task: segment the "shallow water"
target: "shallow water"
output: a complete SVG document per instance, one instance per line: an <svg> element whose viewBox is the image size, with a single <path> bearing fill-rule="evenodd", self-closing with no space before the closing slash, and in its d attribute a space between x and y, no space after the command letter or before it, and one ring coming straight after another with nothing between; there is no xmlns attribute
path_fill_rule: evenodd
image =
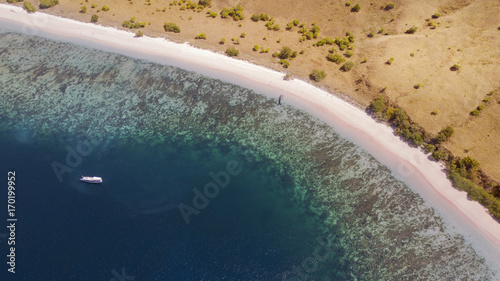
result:
<svg viewBox="0 0 500 281"><path fill-rule="evenodd" d="M495 278L484 262L462 238L444 225L431 208L371 156L343 138L322 122L289 106L278 106L275 101L243 88L182 70L64 43L4 32L0 37L0 153L2 174L13 168L19 175L18 212L23 215L18 232L19 280L31 280L41 277L64 280L108 280L123 272L140 280L271 280L275 279L296 280L436 280L451 279L486 280ZM87 185L77 181L81 174L103 176L103 185ZM228 184L218 184L210 173L230 175L217 178Z"/></svg>

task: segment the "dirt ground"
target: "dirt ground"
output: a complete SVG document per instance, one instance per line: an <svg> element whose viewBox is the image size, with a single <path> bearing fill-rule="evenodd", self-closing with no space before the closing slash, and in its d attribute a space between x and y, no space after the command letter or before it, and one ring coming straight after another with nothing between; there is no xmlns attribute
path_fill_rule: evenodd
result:
<svg viewBox="0 0 500 281"><path fill-rule="evenodd" d="M455 127L455 133L445 146L458 156L471 156L479 161L483 170L494 179L500 181L500 88L500 2L496 0L431 0L409 1L395 0L393 9L384 9L390 1L354 1L347 7L345 1L278 0L269 1L259 0L212 0L212 6L201 11L181 10L179 5L169 6L172 1L150 0L151 6L144 0L92 0L86 1L59 0L59 4L42 12L88 22L93 14L99 15L98 24L120 28L123 21L136 17L138 21L151 23L142 29L147 36L164 37L177 42L189 42L195 46L223 53L228 46L235 46L240 52L238 59L246 60L297 76L306 80L313 69L325 70L327 76L319 85L364 109L385 88L384 93L406 110L411 118L431 133L435 134L448 125ZM339 71L340 66L326 59L332 46L313 47L313 43L324 37L343 37L347 31L355 36L352 58L345 58L356 64L350 72ZM295 19L305 24L309 30L314 22L321 30L318 38L299 43L300 35L296 26L290 32L285 29L287 23ZM245 19L240 21L209 17L206 13L209 9L218 13L225 7L229 8L238 4L243 5ZM284 69L272 55L286 45L297 51L304 50L304 54L293 59L289 68ZM265 13L272 17L280 27L279 31L266 30L265 21L253 22L250 18L253 13ZM166 22L176 23L181 29L179 34L165 32L162 25ZM473 117L469 113L481 104L486 105L479 116ZM252 51L255 44L269 49L269 54ZM203 32L208 36L206 40L194 39L196 35ZM418 27L413 35L404 32L412 26ZM490 91L496 91L487 102L482 102ZM355 4L359 4L361 8L359 12L350 11ZM462 67L457 71L449 70L455 63ZM83 14L79 12L82 5L87 6L87 12ZM111 10L96 12L106 4ZM432 19L437 27L433 29L428 25ZM218 44L222 37L226 39L225 45ZM231 38L239 39L240 44L234 44ZM438 19L431 18L436 13L442 14ZM385 63L391 58L395 58L392 64ZM372 38L366 36L371 32L375 32ZM31 1L38 7L39 0ZM416 90L415 84L422 85ZM247 35L243 38L239 37L243 33Z"/></svg>

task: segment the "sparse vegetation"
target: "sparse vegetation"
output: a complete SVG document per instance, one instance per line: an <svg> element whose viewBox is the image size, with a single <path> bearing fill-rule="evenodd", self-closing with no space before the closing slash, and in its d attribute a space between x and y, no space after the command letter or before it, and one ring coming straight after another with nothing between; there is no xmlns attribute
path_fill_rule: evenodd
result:
<svg viewBox="0 0 500 281"><path fill-rule="evenodd" d="M436 141L439 143L445 142L447 140L453 135L454 131L453 127L449 126L446 127L446 128L441 131L440 132L436 138Z"/></svg>
<svg viewBox="0 0 500 281"><path fill-rule="evenodd" d="M58 0L40 0L39 8L41 9L45 9L50 8L58 4L59 4Z"/></svg>
<svg viewBox="0 0 500 281"><path fill-rule="evenodd" d="M246 33L241 33L240 37L243 38L247 37L246 36Z"/></svg>
<svg viewBox="0 0 500 281"><path fill-rule="evenodd" d="M344 63L340 69L345 72L347 72L351 70L354 66L354 63L352 61L348 61Z"/></svg>
<svg viewBox="0 0 500 281"><path fill-rule="evenodd" d="M437 24L432 20L430 20L428 24L428 27L429 25L431 29L436 29L437 28Z"/></svg>
<svg viewBox="0 0 500 281"><path fill-rule="evenodd" d="M31 2L27 1L26 0L23 4L23 9L27 11L28 13L32 13L36 12L36 8Z"/></svg>
<svg viewBox="0 0 500 281"><path fill-rule="evenodd" d="M285 59L281 59L279 62L284 68L288 68L290 66L290 62L289 61Z"/></svg>
<svg viewBox="0 0 500 281"><path fill-rule="evenodd" d="M136 32L136 37L143 37L144 34L143 31L139 30Z"/></svg>
<svg viewBox="0 0 500 281"><path fill-rule="evenodd" d="M89 20L93 23L96 23L97 22L99 17L98 16L94 14L94 15L91 16L91 20Z"/></svg>
<svg viewBox="0 0 500 281"><path fill-rule="evenodd" d="M391 65L393 64L394 60L394 59L392 56L386 63L386 64Z"/></svg>
<svg viewBox="0 0 500 281"><path fill-rule="evenodd" d="M450 68L451 71L456 71L460 70L461 66L457 63L458 64L455 64L451 67Z"/></svg>
<svg viewBox="0 0 500 281"><path fill-rule="evenodd" d="M102 8L103 11L108 11L111 9L107 6L105 4Z"/></svg>
<svg viewBox="0 0 500 281"><path fill-rule="evenodd" d="M351 12L359 12L361 8L359 4L356 4L352 7Z"/></svg>
<svg viewBox="0 0 500 281"><path fill-rule="evenodd" d="M166 32L170 32L179 33L181 32L181 29L174 23L164 23L164 26L163 26Z"/></svg>
<svg viewBox="0 0 500 281"><path fill-rule="evenodd" d="M208 12L207 10L207 14L209 17L216 18L217 17L217 13L213 11L209 10Z"/></svg>
<svg viewBox="0 0 500 281"><path fill-rule="evenodd" d="M232 46L230 46L226 49L225 53L229 56L231 57L238 56L239 54L239 50L238 50Z"/></svg>
<svg viewBox="0 0 500 281"><path fill-rule="evenodd" d="M412 27L405 31L405 33L409 34L413 34L417 31L417 27L416 26L412 26Z"/></svg>
<svg viewBox="0 0 500 281"><path fill-rule="evenodd" d="M226 41L225 37L224 39L223 37L219 42L219 44L224 45Z"/></svg>
<svg viewBox="0 0 500 281"><path fill-rule="evenodd" d="M413 88L418 89L422 87L422 84L420 83L418 83L413 86L415 87Z"/></svg>
<svg viewBox="0 0 500 281"><path fill-rule="evenodd" d="M85 14L87 11L87 7L85 6L81 6L80 11L80 13Z"/></svg>
<svg viewBox="0 0 500 281"><path fill-rule="evenodd" d="M353 52L348 50L348 51L345 52L344 57L345 55L348 59L349 58L353 56Z"/></svg>
<svg viewBox="0 0 500 281"><path fill-rule="evenodd" d="M315 70L317 69L313 70L311 74L309 75L311 79L317 82L318 82L323 79L327 76L325 72L321 70Z"/></svg>
<svg viewBox="0 0 500 281"><path fill-rule="evenodd" d="M201 33L197 35L196 35L195 39L207 39L207 37L205 33Z"/></svg>
<svg viewBox="0 0 500 281"><path fill-rule="evenodd" d="M288 59L292 54L292 49L290 47L284 46L280 52L278 56L281 59Z"/></svg>
<svg viewBox="0 0 500 281"><path fill-rule="evenodd" d="M441 15L440 13L436 13L432 15L433 20L434 19L436 19L442 16Z"/></svg>
<svg viewBox="0 0 500 281"><path fill-rule="evenodd" d="M385 7L385 10L390 10L395 8L395 4L392 2L388 3Z"/></svg>
<svg viewBox="0 0 500 281"><path fill-rule="evenodd" d="M375 35L373 31L371 32L367 35L369 38L375 37L373 36Z"/></svg>
<svg viewBox="0 0 500 281"><path fill-rule="evenodd" d="M243 8L241 5L237 5L237 6L230 8L223 8L221 12L220 11L221 18L227 18L231 17L236 21L242 20L244 19Z"/></svg>
<svg viewBox="0 0 500 281"><path fill-rule="evenodd" d="M343 57L337 54L329 54L327 57L328 60L332 62L335 62L336 64L340 64L344 62L346 60Z"/></svg>
<svg viewBox="0 0 500 281"><path fill-rule="evenodd" d="M259 45L255 45L253 48L253 51L257 51L261 48L260 47Z"/></svg>

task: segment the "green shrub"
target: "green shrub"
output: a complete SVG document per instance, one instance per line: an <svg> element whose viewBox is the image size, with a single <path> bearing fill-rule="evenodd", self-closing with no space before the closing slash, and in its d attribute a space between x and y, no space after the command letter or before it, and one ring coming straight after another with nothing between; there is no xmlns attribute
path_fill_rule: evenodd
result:
<svg viewBox="0 0 500 281"><path fill-rule="evenodd" d="M428 143L424 144L424 149L429 153L431 153L435 151L436 147L434 145L430 144L426 144Z"/></svg>
<svg viewBox="0 0 500 281"><path fill-rule="evenodd" d="M224 43L225 45L226 40L227 39L223 38L219 41L219 44L223 45Z"/></svg>
<svg viewBox="0 0 500 281"><path fill-rule="evenodd" d="M272 57L279 57L280 53L281 52L276 52L272 54Z"/></svg>
<svg viewBox="0 0 500 281"><path fill-rule="evenodd" d="M438 115L439 111L436 109L437 110L433 110L431 113L431 115Z"/></svg>
<svg viewBox="0 0 500 281"><path fill-rule="evenodd" d="M326 44L327 45L333 45L335 42L336 41L331 38L327 37L328 38L324 38L315 43L314 46L322 46Z"/></svg>
<svg viewBox="0 0 500 281"><path fill-rule="evenodd" d="M420 83L418 83L413 86L415 87L413 88L418 89L422 87L422 84Z"/></svg>
<svg viewBox="0 0 500 281"><path fill-rule="evenodd" d="M367 35L369 38L375 37L373 36L375 35L373 31L371 32Z"/></svg>
<svg viewBox="0 0 500 281"><path fill-rule="evenodd" d="M449 155L445 152L438 150L436 150L432 152L432 158L438 161L445 160L447 160Z"/></svg>
<svg viewBox="0 0 500 281"><path fill-rule="evenodd" d="M346 60L343 57L337 54L329 54L327 57L328 60L332 62L335 62L336 64L340 64L344 62Z"/></svg>
<svg viewBox="0 0 500 281"><path fill-rule="evenodd" d="M436 13L432 15L433 20L434 19L436 19L442 16L441 15L440 13Z"/></svg>
<svg viewBox="0 0 500 281"><path fill-rule="evenodd" d="M385 99L386 98L382 95L380 95L380 96L372 101L369 108L379 120L380 119L384 116L384 111L386 110L387 106Z"/></svg>
<svg viewBox="0 0 500 281"><path fill-rule="evenodd" d="M388 3L385 7L385 10L389 10L394 9L395 5L393 2Z"/></svg>
<svg viewBox="0 0 500 281"><path fill-rule="evenodd" d="M252 15L251 18L252 21L257 22L260 20L260 15L256 13Z"/></svg>
<svg viewBox="0 0 500 281"><path fill-rule="evenodd" d="M298 53L300 54L304 54L305 52L305 50L302 50Z"/></svg>
<svg viewBox="0 0 500 281"><path fill-rule="evenodd" d="M351 10L351 12L359 12L361 8L359 4L356 4Z"/></svg>
<svg viewBox="0 0 500 281"><path fill-rule="evenodd" d="M32 13L36 12L36 8L35 7L31 2L25 1L23 4L24 11L25 9L28 13Z"/></svg>
<svg viewBox="0 0 500 281"><path fill-rule="evenodd" d="M414 26L405 31L405 33L410 34L414 34L417 30L417 28L418 27Z"/></svg>
<svg viewBox="0 0 500 281"><path fill-rule="evenodd" d="M99 17L98 16L94 14L94 15L91 16L91 22L93 23L97 22Z"/></svg>
<svg viewBox="0 0 500 281"><path fill-rule="evenodd" d="M212 0L199 0L198 3L198 5L201 5L205 7L211 7Z"/></svg>
<svg viewBox="0 0 500 281"><path fill-rule="evenodd" d="M280 30L280 26L277 24L275 25L274 25L272 29L275 31L279 31Z"/></svg>
<svg viewBox="0 0 500 281"><path fill-rule="evenodd" d="M346 61L348 62L345 62L343 66L340 69L345 72L347 72L351 70L354 65L355 64L351 61Z"/></svg>
<svg viewBox="0 0 500 281"><path fill-rule="evenodd" d="M367 63L368 59L369 58L365 58L360 62L363 63Z"/></svg>
<svg viewBox="0 0 500 281"><path fill-rule="evenodd" d="M42 9L46 9L54 6L58 4L59 4L58 0L40 0L39 8Z"/></svg>
<svg viewBox="0 0 500 281"><path fill-rule="evenodd" d="M201 33L197 35L196 35L195 39L206 39L207 37L205 33Z"/></svg>
<svg viewBox="0 0 500 281"><path fill-rule="evenodd" d="M472 111L471 110L470 115L475 116L479 116L480 115L480 111L476 109Z"/></svg>
<svg viewBox="0 0 500 281"><path fill-rule="evenodd" d="M217 17L217 13L213 11L209 11L211 10L207 11L207 13L209 17L216 18Z"/></svg>
<svg viewBox="0 0 500 281"><path fill-rule="evenodd" d="M270 17L269 16L268 14L261 13L260 16L260 20L263 21L268 21Z"/></svg>
<svg viewBox="0 0 500 281"><path fill-rule="evenodd" d="M144 34L143 31L139 30L136 32L136 37L143 37Z"/></svg>
<svg viewBox="0 0 500 281"><path fill-rule="evenodd" d="M290 66L290 62L288 60L282 59L278 62L285 68L288 68Z"/></svg>
<svg viewBox="0 0 500 281"><path fill-rule="evenodd" d="M281 59L288 59L292 54L292 49L290 47L284 46L278 56Z"/></svg>
<svg viewBox="0 0 500 281"><path fill-rule="evenodd" d="M299 25L299 21L295 19L295 20L292 21L292 22L294 26L298 26Z"/></svg>
<svg viewBox="0 0 500 281"><path fill-rule="evenodd" d="M258 51L260 47L259 45L256 45L253 47L253 51Z"/></svg>
<svg viewBox="0 0 500 281"><path fill-rule="evenodd" d="M290 58L292 58L292 59L296 57L297 57L298 54L297 51L293 51L291 55L290 54Z"/></svg>
<svg viewBox="0 0 500 281"><path fill-rule="evenodd" d="M292 22L288 22L290 23L287 23L286 30L292 30L294 26Z"/></svg>
<svg viewBox="0 0 500 281"><path fill-rule="evenodd" d="M346 6L351 6L351 3L350 2L346 2L345 5Z"/></svg>
<svg viewBox="0 0 500 281"><path fill-rule="evenodd" d="M242 20L244 19L243 8L242 6L238 4L237 6L230 8L223 8L221 12L220 11L221 18L227 18L231 17L236 21Z"/></svg>
<svg viewBox="0 0 500 281"><path fill-rule="evenodd" d="M103 11L109 11L110 8L108 6L104 5L102 8Z"/></svg>
<svg viewBox="0 0 500 281"><path fill-rule="evenodd" d="M344 55L345 56L348 58L352 57L353 56L353 52L350 51L346 51Z"/></svg>
<svg viewBox="0 0 500 281"><path fill-rule="evenodd" d="M315 81L318 82L323 79L327 76L325 72L324 71L316 70L316 69L312 71L312 72L309 76L311 77L309 78Z"/></svg>
<svg viewBox="0 0 500 281"><path fill-rule="evenodd" d="M240 37L243 38L247 37L246 36L246 33L241 33Z"/></svg>
<svg viewBox="0 0 500 281"><path fill-rule="evenodd" d="M91 8L95 8L96 6L97 5L93 3L91 6Z"/></svg>
<svg viewBox="0 0 500 281"><path fill-rule="evenodd" d="M87 12L87 7L85 6L81 6L80 14L81 13L83 14Z"/></svg>
<svg viewBox="0 0 500 281"><path fill-rule="evenodd" d="M239 50L238 50L232 46L230 46L226 49L225 53L229 56L231 57L238 56L239 54Z"/></svg>
<svg viewBox="0 0 500 281"><path fill-rule="evenodd" d="M450 70L453 71L457 71L462 67L458 64L454 64L451 68L450 66Z"/></svg>
<svg viewBox="0 0 500 281"><path fill-rule="evenodd" d="M174 23L164 23L164 26L163 26L166 32L170 32L179 33L181 32L181 29Z"/></svg>
<svg viewBox="0 0 500 281"><path fill-rule="evenodd" d="M392 56L386 63L386 64L391 65L392 65L392 64L394 60L394 59Z"/></svg>
<svg viewBox="0 0 500 281"><path fill-rule="evenodd" d="M440 132L436 138L436 141L439 143L441 143L447 140L453 135L454 131L454 130L451 126L447 126L446 128L441 131Z"/></svg>
<svg viewBox="0 0 500 281"><path fill-rule="evenodd" d="M430 20L428 24L428 27L429 25L431 29L436 29L437 28L437 24L432 20Z"/></svg>

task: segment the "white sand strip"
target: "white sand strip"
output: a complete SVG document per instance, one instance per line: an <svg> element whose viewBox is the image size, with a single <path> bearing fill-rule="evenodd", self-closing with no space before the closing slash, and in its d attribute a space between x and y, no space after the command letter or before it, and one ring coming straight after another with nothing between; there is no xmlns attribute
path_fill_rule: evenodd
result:
<svg viewBox="0 0 500 281"><path fill-rule="evenodd" d="M476 202L468 200L465 193L454 189L444 173L440 164L429 160L425 154L419 150L410 147L394 135L391 128L375 121L364 112L348 103L312 85L300 80L284 81L283 74L269 69L246 62L229 58L225 55L195 48L185 44L176 44L160 38L135 38L133 33L71 20L40 13L28 14L21 8L0 4L0 29L30 34L65 42L70 42L89 47L122 54L154 62L171 65L243 86L270 97L276 98L281 94L285 95L285 103L301 109L329 124L342 135L367 151L382 163L391 169L394 175L406 183L436 210L447 223L449 227L460 233L493 268L500 269L500 225L490 217L485 208Z"/></svg>

